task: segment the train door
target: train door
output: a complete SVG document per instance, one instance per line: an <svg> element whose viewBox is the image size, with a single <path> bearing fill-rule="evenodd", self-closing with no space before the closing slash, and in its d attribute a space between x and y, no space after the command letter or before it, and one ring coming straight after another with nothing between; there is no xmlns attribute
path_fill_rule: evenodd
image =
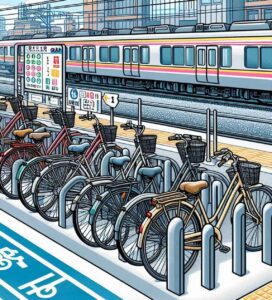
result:
<svg viewBox="0 0 272 300"><path fill-rule="evenodd" d="M197 48L197 60L196 73L196 77L198 82L213 83L219 84L219 76L218 55L218 50L216 46L200 46L198 47Z"/></svg>
<svg viewBox="0 0 272 300"><path fill-rule="evenodd" d="M123 48L123 69L124 75L128 76L132 76L139 77L140 75L139 53L139 47L137 46L127 46Z"/></svg>
<svg viewBox="0 0 272 300"><path fill-rule="evenodd" d="M82 67L84 72L92 72L92 73L96 72L96 50L95 46L86 46L82 48L83 53L82 54L83 59L82 62Z"/></svg>

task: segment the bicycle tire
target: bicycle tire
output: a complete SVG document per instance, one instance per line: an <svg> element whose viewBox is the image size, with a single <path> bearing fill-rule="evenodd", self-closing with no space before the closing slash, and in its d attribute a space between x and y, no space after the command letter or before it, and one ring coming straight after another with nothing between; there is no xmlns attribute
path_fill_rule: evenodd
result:
<svg viewBox="0 0 272 300"><path fill-rule="evenodd" d="M164 208L151 220L146 229L143 238L143 242L142 246L140 250L143 264L147 272L153 277L158 280L162 281L166 281L167 276L166 269L166 260L167 228L170 221L173 218L178 214L176 213L178 204L170 204L164 207L169 213L172 208L172 213L173 214L169 215L169 221L166 216L162 217L165 213ZM191 254L188 250L185 250L185 259L184 266L185 274L192 267L197 258L199 251L194 250L190 250ZM201 228L200 222L196 215L192 214L191 218L194 229L193 233L194 232L200 232ZM156 237L158 240L158 246L155 250L155 254L151 255L149 251L146 249L146 245L153 240L155 246ZM183 216L180 212L179 215L183 219L184 213L189 214L191 213L190 208L181 204L180 209L184 211ZM161 256L162 262L162 268L161 272L155 270L153 266L158 266L158 260ZM188 230L189 221L184 229L185 237L186 235L186 230ZM156 230L157 227L161 230ZM189 233L192 233L191 229ZM161 237L164 240L160 240ZM148 239L150 236L150 241ZM185 246L186 248L186 241Z"/></svg>
<svg viewBox="0 0 272 300"><path fill-rule="evenodd" d="M95 241L101 248L109 250L113 250L117 248L116 242L114 238L114 229L115 223L122 208L125 203L139 194L132 186L131 191L129 185L128 187L117 188L112 190L109 190L102 200L100 200L97 207L93 213L92 224L92 231L93 237ZM104 227L104 221L107 221ZM103 237L101 234L102 231ZM96 206L96 204L93 205Z"/></svg>
<svg viewBox="0 0 272 300"><path fill-rule="evenodd" d="M81 192L79 197L78 197L75 209L73 212L73 224L75 231L77 235L80 239L82 241L86 244L93 247L98 247L98 245L93 238L91 225L90 220L90 212L92 208L95 201L97 195L96 190L91 185L87 185Z"/></svg>
<svg viewBox="0 0 272 300"><path fill-rule="evenodd" d="M119 215L117 222L118 228L115 225L115 231L117 236L116 241L117 247L122 258L129 263L136 266L141 266L142 264L140 250L137 245L140 227L144 220L147 212L154 208L151 202L152 198L157 194L150 194L145 196L144 194L133 198L131 202L135 202L130 206L130 202L126 205L124 207Z"/></svg>
<svg viewBox="0 0 272 300"><path fill-rule="evenodd" d="M262 232L263 228L262 227L263 223L256 223L256 220L251 217L247 211L246 212L246 249L253 252L262 250ZM254 187L254 186L250 188L250 190L254 204L259 214L262 216L264 206L268 203L272 203L272 189L267 186L258 186ZM260 194L262 194L262 199L260 199ZM255 244L254 246L252 243L253 241Z"/></svg>
<svg viewBox="0 0 272 300"><path fill-rule="evenodd" d="M18 195L14 195L12 192L11 182L12 172L12 167L14 162L19 159L23 159L24 161L28 161L35 157L36 157L41 154L40 153L37 148L25 148L22 147L18 148L12 148L7 151L1 159L0 164L0 188L3 193L8 197L12 199L18 199Z"/></svg>
<svg viewBox="0 0 272 300"><path fill-rule="evenodd" d="M60 192L63 187L73 176L82 175L86 175L84 170L82 168L78 168L78 163L71 161L64 161L62 162L57 162L52 164L43 170L35 185L33 193L33 201L36 209L43 218L49 221L53 222L58 221L59 216L58 205L58 201ZM66 218L70 217L72 213L71 209L72 203L66 201ZM41 196L45 193L45 197Z"/></svg>

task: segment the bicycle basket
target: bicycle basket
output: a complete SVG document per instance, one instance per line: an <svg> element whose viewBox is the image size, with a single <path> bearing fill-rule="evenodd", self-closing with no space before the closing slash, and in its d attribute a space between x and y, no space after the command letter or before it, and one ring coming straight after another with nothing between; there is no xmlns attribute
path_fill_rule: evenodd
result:
<svg viewBox="0 0 272 300"><path fill-rule="evenodd" d="M139 142L143 153L155 153L156 149L156 147L157 135L141 135L137 138L139 138ZM138 142L135 140L134 140L136 148L138 147Z"/></svg>
<svg viewBox="0 0 272 300"><path fill-rule="evenodd" d="M57 124L61 126L65 126L64 125L67 127L70 128L74 127L75 119L75 112L61 112L53 110L51 110L51 115L53 120L55 124ZM63 117L63 121L62 119ZM64 121L64 124L63 123Z"/></svg>
<svg viewBox="0 0 272 300"><path fill-rule="evenodd" d="M5 102L0 102L0 110L2 111L6 111L7 107L7 103Z"/></svg>
<svg viewBox="0 0 272 300"><path fill-rule="evenodd" d="M259 183L261 167L262 166L258 163L246 161L239 161L238 164L238 171L240 175L242 181L246 186L250 186L255 185Z"/></svg>
<svg viewBox="0 0 272 300"><path fill-rule="evenodd" d="M115 141L117 133L117 126L115 125L104 125L100 124L100 128L103 141L106 143L111 143ZM95 123L94 125L94 129L96 134L98 134L98 127Z"/></svg>
<svg viewBox="0 0 272 300"><path fill-rule="evenodd" d="M202 141L198 140L188 140L187 143L188 143L187 148L185 141L178 142L176 145L177 148L182 161L183 162L187 161L186 160L186 149L187 151L188 157L191 163L200 163L204 162L205 159L206 143Z"/></svg>
<svg viewBox="0 0 272 300"><path fill-rule="evenodd" d="M25 119L29 121L32 121L36 119L37 117L38 111L38 107L36 106L23 106L22 108L22 112Z"/></svg>
<svg viewBox="0 0 272 300"><path fill-rule="evenodd" d="M10 104L12 109L15 115L16 114L20 111L20 103L18 99L16 98L12 98L10 99L9 100Z"/></svg>

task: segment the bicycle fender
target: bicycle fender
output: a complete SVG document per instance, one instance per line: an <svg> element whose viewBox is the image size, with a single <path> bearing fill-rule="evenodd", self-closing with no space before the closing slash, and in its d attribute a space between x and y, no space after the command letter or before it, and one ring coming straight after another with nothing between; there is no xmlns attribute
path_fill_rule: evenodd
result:
<svg viewBox="0 0 272 300"><path fill-rule="evenodd" d="M37 176L33 182L32 189L32 194L35 193L36 187L40 178L40 176Z"/></svg>
<svg viewBox="0 0 272 300"><path fill-rule="evenodd" d="M158 208L156 207L150 211L151 215L151 216L149 219L147 216L141 226L141 228L142 228L138 238L138 242L137 243L139 248L142 248L143 243L143 239L148 226L151 221L157 214L161 212L161 208ZM185 201L182 201L182 205L185 206L186 206L190 209L193 209L193 205ZM198 212L195 209L195 214L198 219L200 224L200 228L202 228L202 221L200 216ZM165 206L171 205L171 203L167 205Z"/></svg>
<svg viewBox="0 0 272 300"><path fill-rule="evenodd" d="M16 180L19 181L19 180L21 176L21 175L26 167L27 166L27 162L23 162L19 168L16 174Z"/></svg>
<svg viewBox="0 0 272 300"><path fill-rule="evenodd" d="M96 200L90 211L89 222L90 225L92 225L94 216L99 205L100 205L101 201L102 200Z"/></svg>

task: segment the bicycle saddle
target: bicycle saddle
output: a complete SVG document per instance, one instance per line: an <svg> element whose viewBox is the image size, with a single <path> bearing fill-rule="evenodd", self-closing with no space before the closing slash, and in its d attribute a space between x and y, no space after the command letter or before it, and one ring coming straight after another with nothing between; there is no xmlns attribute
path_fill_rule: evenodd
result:
<svg viewBox="0 0 272 300"><path fill-rule="evenodd" d="M207 188L208 188L208 182L206 181L198 181L194 182L184 182L180 184L180 190L191 194L193 195L197 194L201 191Z"/></svg>
<svg viewBox="0 0 272 300"><path fill-rule="evenodd" d="M38 133L34 132L35 133L32 133L28 136L32 139L36 141L42 141L46 138L48 138L52 135L51 134L50 132L42 132Z"/></svg>
<svg viewBox="0 0 272 300"><path fill-rule="evenodd" d="M155 167L143 167L139 169L139 174L143 176L146 176L152 178L162 173L162 168L157 166Z"/></svg>
<svg viewBox="0 0 272 300"><path fill-rule="evenodd" d="M114 157L110 158L110 163L118 167L121 167L126 163L130 161L130 157L128 156L123 156L119 157Z"/></svg>
<svg viewBox="0 0 272 300"><path fill-rule="evenodd" d="M86 143L81 144L77 145L71 145L68 147L68 151L76 154L83 154L90 146L90 144L86 142Z"/></svg>
<svg viewBox="0 0 272 300"><path fill-rule="evenodd" d="M33 133L33 129L29 128L25 128L27 129L18 130L14 130L13 133L14 136L19 138L23 138L28 135L28 134Z"/></svg>

